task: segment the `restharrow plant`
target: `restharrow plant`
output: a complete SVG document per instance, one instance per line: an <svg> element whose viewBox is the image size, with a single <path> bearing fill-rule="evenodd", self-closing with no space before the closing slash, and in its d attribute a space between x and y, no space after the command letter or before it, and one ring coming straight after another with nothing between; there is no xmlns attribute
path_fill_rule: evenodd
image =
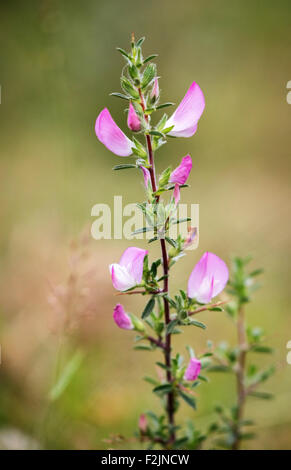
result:
<svg viewBox="0 0 291 470"><path fill-rule="evenodd" d="M216 255L208 252L203 255L190 274L187 291L181 290L172 297L169 292L169 285L171 268L184 253L185 249L193 242L197 230L193 227L189 227L189 234L185 239L179 236L174 241L169 235L169 230L172 225L181 222L175 216L181 188L185 187L192 168L192 160L190 155L185 156L178 167L173 171L167 167L157 179L154 158L154 153L167 142L168 137L191 137L196 133L199 121L205 106L204 95L197 83L193 82L179 105L169 118L165 113L158 122L153 123L154 112L174 104L169 102L160 102L159 80L156 65L151 62L157 55L151 55L144 60L142 50L143 38L137 41L132 36L131 51L118 50L126 61L121 78L122 93L116 92L111 94L128 102L127 122L129 130L135 133L131 138L127 137L116 124L107 108L102 110L96 120L95 131L99 141L115 154L122 157L136 156L135 164L118 164L114 170L138 168L143 176L147 201L138 205L148 223L148 227L141 227L136 233L152 231L153 235L149 243L156 242L160 244L161 256L150 264L147 250L131 247L124 252L119 262L111 265L110 270L113 286L124 295L138 294L149 297L140 318L126 312L121 304L116 305L113 315L114 320L118 327L138 332L135 349L152 351L159 348L163 355L163 362L156 362L161 371L159 379L149 377L145 379L153 385L153 392L161 398L165 410L159 416L151 412L141 415L139 422L139 434L142 441L149 441L151 447L158 445L166 449L179 448L199 448L205 437L190 424L185 432L176 425L175 415L181 399L193 408L197 408L193 389L207 378L199 372L208 367L210 354L207 350L198 358L189 346L190 362L185 365L181 354L172 355L172 336L180 332L182 327L190 326L205 328L204 324L192 318L195 314L206 310L221 309L219 301L211 305L211 300L223 290L228 280L228 269L224 262ZM161 195L169 195L168 204L164 206ZM144 138L144 142L139 141L140 136Z"/></svg>
<svg viewBox="0 0 291 470"><path fill-rule="evenodd" d="M225 342L219 345L214 351L213 360L217 364L210 367L209 371L225 372L234 374L236 381L236 403L229 410L220 406L215 407L220 420L212 426L216 429L220 436L216 441L217 446L238 451L243 441L251 439L256 435L248 430L255 422L245 418L245 408L248 397L253 397L264 400L272 398L272 394L256 389L263 383L276 371L274 366L261 369L253 362L253 355L271 354L274 350L265 344L265 338L263 330L258 327L251 327L247 325L245 315L245 307L251 301L253 293L259 286L255 278L262 273L261 268L248 272L246 267L252 258L235 257L232 263L232 270L228 288L229 294L233 296L233 300L226 307L226 311L233 321L237 331L237 344L232 347Z"/></svg>

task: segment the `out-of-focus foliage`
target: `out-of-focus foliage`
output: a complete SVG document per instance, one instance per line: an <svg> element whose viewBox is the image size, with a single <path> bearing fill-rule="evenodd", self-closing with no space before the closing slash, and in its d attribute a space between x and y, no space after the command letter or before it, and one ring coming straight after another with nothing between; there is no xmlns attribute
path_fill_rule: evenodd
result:
<svg viewBox="0 0 291 470"><path fill-rule="evenodd" d="M137 422L140 410L158 407L153 395L145 389L139 370L149 370L153 361L142 352L132 355L130 338L116 330L111 318L114 301L107 265L118 258L128 242L95 241L79 235L91 222L91 207L98 202L113 204L112 193L122 194L124 203L136 201L136 191L143 191L129 172L112 173L111 168L122 162L98 142L94 133L94 122L99 111L107 105L116 121L125 131L126 116L121 112L122 102L105 94L119 87L118 78L122 59L114 48L119 45L126 48L131 31L147 38L145 53L157 50L161 89L167 100L178 103L193 79L201 86L206 98L206 107L195 138L173 140L171 155L162 147L157 162L158 170L172 164L174 168L183 156L190 152L193 159L192 186L187 192L188 203L200 203L200 245L176 271L177 289L183 288L194 265L204 251L213 251L226 260L232 252L254 254L257 264L265 267L264 284L247 311L251 324L259 324L269 333L268 344L275 348L275 358L280 370L268 381L268 390L277 397L271 402L248 403L246 413L260 424L255 440L244 445L254 448L291 448L290 369L286 361L286 344L291 338L289 306L290 276L288 262L290 254L290 131L291 109L286 100L286 83L291 79L290 60L290 2L252 1L239 2L215 1L208 4L202 1L166 2L98 2L91 0L84 3L45 0L28 2L2 2L0 8L1 65L0 146L1 150L0 333L2 360L0 371L0 447L105 448L109 446L139 446L132 438L124 444L123 435L129 437ZM230 406L234 399L231 378L226 375L212 379L212 384L198 391L199 411L181 410L181 420L195 419L195 429L206 429L213 420L212 406L216 401ZM55 373L59 326L70 309L70 331L61 353L62 368L75 351L81 348L84 359L61 396L51 404L48 396ZM216 343L223 338L232 342L234 332L221 312L205 312L198 316L209 328L187 333L187 343L202 351L209 336ZM125 307L133 313L142 309L136 298L128 298ZM260 366L268 364L262 354Z"/></svg>

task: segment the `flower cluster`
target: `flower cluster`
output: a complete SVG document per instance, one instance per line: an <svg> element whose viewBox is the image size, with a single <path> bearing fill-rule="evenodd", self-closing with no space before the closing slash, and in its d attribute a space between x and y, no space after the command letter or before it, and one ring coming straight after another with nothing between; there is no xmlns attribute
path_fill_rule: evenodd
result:
<svg viewBox="0 0 291 470"><path fill-rule="evenodd" d="M146 344L138 345L134 349L152 350L160 348L164 356L164 363L158 363L162 370L159 380L151 379L155 393L162 398L167 418L166 424L162 415L158 418L160 425L155 431L149 426L142 415L140 427L143 438L147 437L153 444L158 443L168 449L178 444L175 416L180 398L195 409L196 404L191 388L205 378L200 373L202 369L207 367L207 352L197 356L189 346L190 360L185 366L181 354L173 355L171 341L172 335L179 332L179 328L189 326L205 328L204 324L193 319L193 315L204 310L219 309L219 303L211 304L212 299L222 292L228 282L228 269L223 260L213 253L206 252L196 264L189 277L187 291L181 290L174 296L170 295L169 287L170 273L172 267L192 242L197 232L195 227L189 227L189 234L184 240L179 236L175 241L169 237L170 224L179 223L173 215L180 200L180 190L185 187L192 169L192 159L189 154L182 158L181 162L174 170L166 167L157 180L154 158L154 153L167 142L168 137L191 137L196 133L205 105L204 95L198 84L193 81L179 105L171 116L164 114L158 122L153 125L152 118L155 112L172 105L172 103L160 103L160 92L156 66L152 61L155 55L143 59L142 48L143 38L136 42L132 37L131 51L127 52L122 49L118 49L126 61L121 78L122 93L117 92L112 95L127 101L127 125L132 134L129 138L115 122L107 108L103 109L98 115L95 126L95 132L100 142L117 156L124 157L135 156L135 163L117 165L114 170L134 168L141 170L148 202L152 204L152 210L147 209L145 202L137 205L151 222L153 237L148 243L160 243L161 257L149 264L149 251L136 247L130 247L125 250L118 263L111 264L109 268L113 287L122 294L139 294L149 297L140 318L128 313L120 303L115 306L113 314L114 321L119 328L126 330L135 330L137 334L136 341L146 341ZM170 204L165 208L161 197L169 195ZM161 212L164 216L162 223L156 215ZM147 228L141 228L140 233L145 232ZM139 140L140 135L144 138L144 142ZM166 245L170 245L169 252Z"/></svg>

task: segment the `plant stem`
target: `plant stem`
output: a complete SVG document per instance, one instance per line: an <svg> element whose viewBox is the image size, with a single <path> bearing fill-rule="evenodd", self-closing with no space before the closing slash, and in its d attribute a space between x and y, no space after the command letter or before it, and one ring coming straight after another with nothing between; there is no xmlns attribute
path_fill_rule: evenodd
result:
<svg viewBox="0 0 291 470"><path fill-rule="evenodd" d="M188 311L188 316L191 316L207 310L209 310L213 308L218 307L230 301L226 300L224 301L219 301L211 305L206 305L208 306L201 307L193 311Z"/></svg>
<svg viewBox="0 0 291 470"><path fill-rule="evenodd" d="M245 326L244 310L241 304L240 304L238 309L237 328L239 351L236 374L237 384L237 425L235 431L236 437L232 447L233 450L238 450L240 446L240 422L243 417L246 394L245 383L245 369L247 346L247 340Z"/></svg>
<svg viewBox="0 0 291 470"><path fill-rule="evenodd" d="M174 443L176 438L174 429L175 423L174 417L175 409L175 401L174 392L169 392L167 395L167 411L169 430L170 428L168 446ZM155 171L154 156L152 148L151 138L149 134L145 134L150 167L149 169L153 193L157 191ZM164 278L163 283L163 292L168 293L169 288L168 271L169 273L168 257L165 239L161 238L160 243L162 253L163 267L163 274ZM165 364L167 368L167 372L166 374L168 383L172 383L171 362L171 333L166 333L164 354L165 358ZM170 314L169 303L167 299L163 296L165 321L166 327L170 322ZM143 111L145 111L145 103L141 88L138 88L139 94ZM155 196L156 202L159 203L159 196ZM148 122L148 116L144 115L146 122Z"/></svg>

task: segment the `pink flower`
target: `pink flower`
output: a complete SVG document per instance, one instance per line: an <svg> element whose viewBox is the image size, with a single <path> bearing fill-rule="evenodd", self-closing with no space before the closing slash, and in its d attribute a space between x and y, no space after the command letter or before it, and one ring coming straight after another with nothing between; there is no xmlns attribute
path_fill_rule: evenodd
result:
<svg viewBox="0 0 291 470"><path fill-rule="evenodd" d="M181 185L185 184L191 171L192 167L192 160L190 155L188 155L181 159L181 164L171 173L170 177L169 182L174 183Z"/></svg>
<svg viewBox="0 0 291 470"><path fill-rule="evenodd" d="M114 309L113 316L113 318L118 327L123 329L130 330L134 328L134 326L129 315L125 312L123 307L121 304L117 304Z"/></svg>
<svg viewBox="0 0 291 470"><path fill-rule="evenodd" d="M188 298L194 298L199 302L204 304L210 302L210 300L221 292L226 285L229 275L228 269L224 261L214 254L209 252L206 252L195 266L188 280Z"/></svg>
<svg viewBox="0 0 291 470"><path fill-rule="evenodd" d="M188 178L190 172L192 168L192 160L189 154L182 159L182 160L180 165L171 173L170 177L169 182L174 183L175 183L174 193L173 194L175 202L176 206L177 205L180 199L180 190L179 186L185 184Z"/></svg>
<svg viewBox="0 0 291 470"><path fill-rule="evenodd" d="M184 375L184 380L190 381L194 381L198 378L201 368L201 363L198 359L194 358L191 358L190 360L187 368Z"/></svg>
<svg viewBox="0 0 291 470"><path fill-rule="evenodd" d="M95 126L95 132L99 140L111 151L115 154L119 156L128 156L132 154L132 148L134 145L132 141L125 135L117 125L111 116L107 108L104 108L100 113L97 118Z"/></svg>
<svg viewBox="0 0 291 470"><path fill-rule="evenodd" d="M114 288L120 291L125 291L141 283L143 272L143 264L144 258L149 251L134 247L128 247L124 252L121 257L119 264L117 263L111 264L109 267Z"/></svg>
<svg viewBox="0 0 291 470"><path fill-rule="evenodd" d="M140 119L139 118L131 102L130 101L129 107L127 123L128 127L133 131L136 132L140 131L141 127Z"/></svg>
<svg viewBox="0 0 291 470"><path fill-rule="evenodd" d="M197 129L198 122L203 112L205 105L205 101L203 93L199 86L194 82L193 82L183 99L176 110L173 114L168 120L165 127L175 126L167 135L178 137L190 137L194 135Z"/></svg>
<svg viewBox="0 0 291 470"><path fill-rule="evenodd" d="M149 170L142 166L140 167L143 173L145 187L148 188L148 184L150 180L150 174Z"/></svg>
<svg viewBox="0 0 291 470"><path fill-rule="evenodd" d="M158 78L156 78L154 82L154 84L152 89L150 95L151 100L154 102L159 98L159 87Z"/></svg>

